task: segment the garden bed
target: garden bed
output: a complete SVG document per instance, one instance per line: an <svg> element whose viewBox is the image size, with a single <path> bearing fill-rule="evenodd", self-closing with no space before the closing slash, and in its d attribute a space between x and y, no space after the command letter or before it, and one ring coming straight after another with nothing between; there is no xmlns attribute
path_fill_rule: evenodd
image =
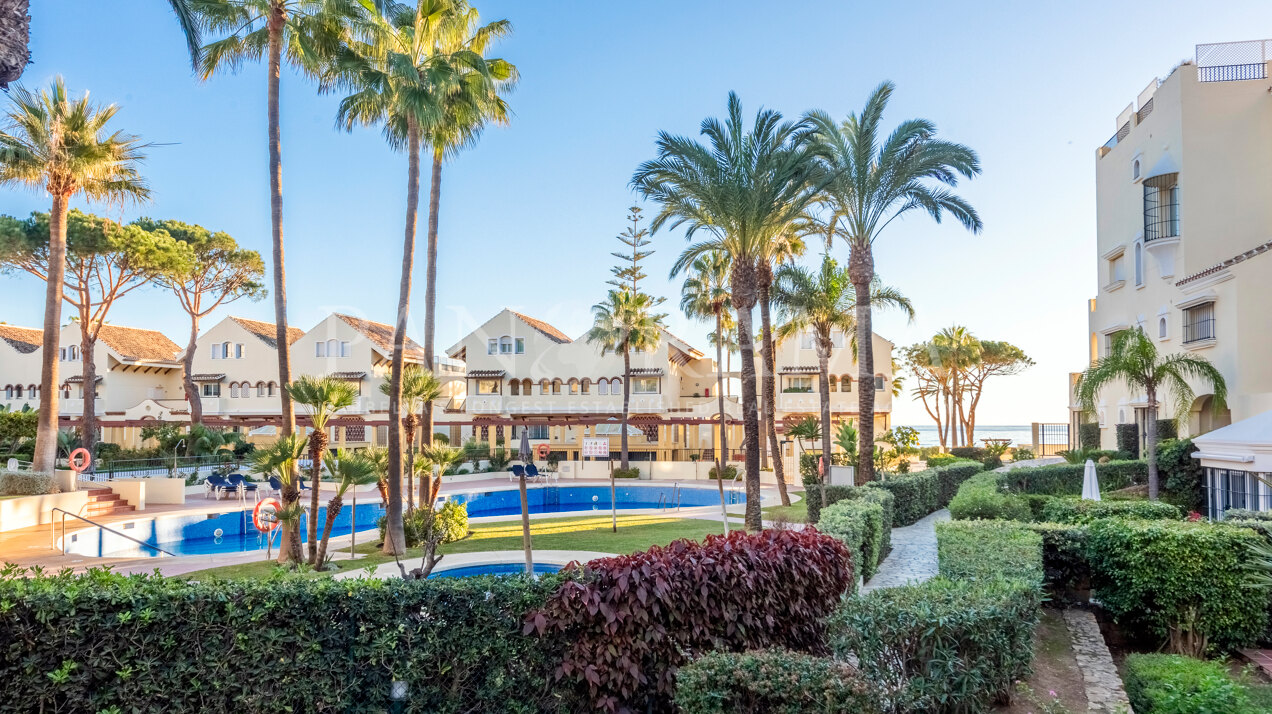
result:
<svg viewBox="0 0 1272 714"><path fill-rule="evenodd" d="M1038 703L1056 700L1072 712L1085 712L1087 708L1083 677L1073 653L1068 628L1059 610L1045 608L1038 626L1035 630L1033 668L1035 673L1023 683L1033 692L1033 700L1018 693L1010 705L999 706L991 710L997 714L1035 714L1045 710Z"/></svg>

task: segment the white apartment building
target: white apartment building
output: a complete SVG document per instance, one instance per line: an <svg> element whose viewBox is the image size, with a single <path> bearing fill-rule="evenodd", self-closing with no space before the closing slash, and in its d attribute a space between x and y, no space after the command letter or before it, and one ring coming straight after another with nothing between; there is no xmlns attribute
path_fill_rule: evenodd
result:
<svg viewBox="0 0 1272 714"><path fill-rule="evenodd" d="M1155 79L1117 116L1115 136L1096 151L1098 295L1088 303L1090 361L1105 355L1119 331L1138 328L1157 341L1161 353L1193 352L1209 359L1223 373L1229 390L1228 408L1215 412L1209 386L1193 384L1196 396L1179 425L1182 434L1197 435L1272 409L1272 339L1268 311L1272 303L1272 121L1272 83L1269 79L1272 40L1196 46L1196 61L1180 64L1164 79ZM1117 424L1146 424L1147 397L1120 385L1103 390L1094 419L1100 424L1103 448L1115 448ZM1085 419L1072 395L1075 373L1070 375L1071 432ZM1173 416L1179 405L1167 402L1159 410L1161 418Z"/></svg>

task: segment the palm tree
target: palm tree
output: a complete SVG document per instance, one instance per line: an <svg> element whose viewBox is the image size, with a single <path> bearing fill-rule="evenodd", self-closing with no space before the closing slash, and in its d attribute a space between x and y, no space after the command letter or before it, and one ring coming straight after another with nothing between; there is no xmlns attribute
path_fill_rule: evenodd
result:
<svg viewBox="0 0 1272 714"><path fill-rule="evenodd" d="M730 258L731 304L736 312L742 368L741 402L746 446L746 527L760 531L759 432L752 310L757 300L758 266L770 253L770 243L786 233L805 211L823 181L813 145L804 140L805 122L785 122L777 111L759 110L749 131L744 124L741 103L736 94L729 93L727 120L704 119L700 132L707 140L707 146L691 138L661 132L657 141L657 157L637 168L631 183L641 196L662 205L651 225L651 232L684 226L690 241L701 231L711 237L692 245L678 258L681 268L706 252L721 251Z"/></svg>
<svg viewBox="0 0 1272 714"><path fill-rule="evenodd" d="M766 259L759 262L757 275L758 283L758 298L761 320L761 332L760 336L762 365L761 406L762 428L761 441L767 441L782 504L789 505L780 443L777 438L775 418L776 410L776 374L775 349L771 316L774 268L788 263L804 253L805 245L803 239L793 233L785 233L769 243L769 251ZM766 454L761 449L761 458L767 462Z"/></svg>
<svg viewBox="0 0 1272 714"><path fill-rule="evenodd" d="M402 421L408 447L406 455L405 470L407 477L407 511L415 510L414 487L415 435L420 422L418 413L425 405L440 397L442 390L441 383L429 369L412 365L404 368L402 376L401 405L405 416ZM391 398L393 394L393 384L391 378L387 378L380 384L380 391Z"/></svg>
<svg viewBox="0 0 1272 714"><path fill-rule="evenodd" d="M805 440L816 442L820 441L822 437L821 422L816 418L811 416L807 416L786 430L786 434L795 439L800 448L801 452L806 451L802 444Z"/></svg>
<svg viewBox="0 0 1272 714"><path fill-rule="evenodd" d="M873 91L860 115L852 114L841 124L822 111L809 112L806 119L813 125L813 139L818 145L831 179L821 192L820 201L829 212L824 227L828 244L838 235L847 243L850 252L848 265L856 293L865 297L856 304L856 327L858 344L871 345L872 325L869 285L874 278L873 243L893 220L915 210L924 211L938 223L946 213L955 217L965 228L978 233L983 225L973 206L950 190L961 176L969 178L981 172L976 152L963 145L936 139L934 123L920 118L904 121L885 137L879 124L895 86L887 81ZM858 459L858 478L873 479L874 425L874 366L872 349L863 349L859 359L859 383L860 447Z"/></svg>
<svg viewBox="0 0 1272 714"><path fill-rule="evenodd" d="M627 428L629 415L631 380L631 352L636 351L651 351L657 348L661 340L664 315L653 313L654 299L644 293L637 293L625 289L608 291L607 301L593 305L594 324L586 336L586 342L600 344L602 358L607 352L622 353L624 368L623 389L623 403L621 421L621 468L625 470L629 467L628 440Z"/></svg>
<svg viewBox="0 0 1272 714"><path fill-rule="evenodd" d="M354 404L358 396L358 389L350 382L329 376L317 377L304 375L285 387L292 400L306 407L310 415L311 429L308 441L311 487L310 517L307 524L308 559L313 567L320 567L322 561L318 559L317 538L317 515L319 509L323 458L327 450L329 439L326 430L331 417L337 412ZM284 508L288 503L289 493L284 489L283 498Z"/></svg>
<svg viewBox="0 0 1272 714"><path fill-rule="evenodd" d="M299 521L304 509L297 496L297 463L304 455L306 448L306 438L294 433L282 436L268 447L254 451L252 461L252 472L277 477L282 484L283 506L276 514L283 526L283 539L280 545L277 562L299 564L302 559L299 532Z"/></svg>
<svg viewBox="0 0 1272 714"><path fill-rule="evenodd" d="M830 465L832 431L828 363L833 347L832 332L838 330L845 335L853 335L855 326L855 309L859 302L849 269L840 267L834 259L826 254L819 269L814 271L797 265L785 265L777 272L775 284L775 300L785 321L778 329L779 340L789 339L802 332L812 331L818 360L822 452L827 472ZM911 302L896 289L884 286L876 278L869 283L870 300L881 305L898 308L912 320L915 314ZM854 339L853 349L860 361L860 353L870 351L871 341L863 351ZM863 390L874 384L872 379L861 384ZM822 472L823 483L827 475Z"/></svg>
<svg viewBox="0 0 1272 714"><path fill-rule="evenodd" d="M965 327L955 325L941 330L931 341L932 358L936 359L948 375L949 383L946 391L947 435L941 442L948 440L951 446L971 445L960 443L963 435L959 426L965 423L964 404L964 385L960 378L977 359L980 351L980 342Z"/></svg>
<svg viewBox="0 0 1272 714"><path fill-rule="evenodd" d="M421 456L429 468L430 479L422 479L420 485L420 497L421 507L432 507L439 493L442 482L442 477L447 471L461 463L464 459L463 449L436 442L426 445L422 450ZM435 469L436 476L431 475Z"/></svg>
<svg viewBox="0 0 1272 714"><path fill-rule="evenodd" d="M326 561L326 555L330 537L335 522L343 506L343 496L351 487L375 482L378 478L377 464L372 458L358 453L348 453L343 450L328 452L323 456L327 472L337 481L336 491L327 504L325 521L317 551L315 567L321 569ZM312 521L316 521L317 511L314 511Z"/></svg>
<svg viewBox="0 0 1272 714"><path fill-rule="evenodd" d="M1158 439L1157 425L1159 398L1165 391L1174 402L1177 418L1185 415L1196 398L1188 380L1209 384L1213 394L1212 403L1215 411L1226 408L1227 387L1221 372L1205 357L1187 354L1159 355L1154 342L1139 327L1117 334L1107 356L1098 360L1081 374L1075 386L1075 395L1085 411L1095 411L1098 393L1109 383L1123 382L1134 392L1143 392L1147 409L1146 444L1150 501L1159 499L1159 483L1156 448Z"/></svg>
<svg viewBox="0 0 1272 714"><path fill-rule="evenodd" d="M145 147L137 137L117 131L108 132L107 125L119 110L116 105L93 105L86 94L77 100L68 97L62 77L56 78L48 91L33 92L17 86L0 125L0 186L19 186L48 193L52 198L49 222L48 272L46 283L38 430L32 468L37 471L51 472L55 466L58 407L58 353L67 248L67 218L72 197L115 204L148 200L151 192L137 170Z"/></svg>
<svg viewBox="0 0 1272 714"><path fill-rule="evenodd" d="M257 61L265 56L267 63L267 85L268 151L274 307L279 381L285 385L291 383L290 348L287 323L286 284L282 217L281 158L281 137L279 99L281 66L284 60L309 76L317 76L361 14L362 4L356 0L189 0L203 27L211 33L223 36L203 47L199 63L201 78L205 81L222 70L235 72L247 61ZM283 388L280 392L280 413L283 435L292 434L295 428L295 416L290 392Z"/></svg>
<svg viewBox="0 0 1272 714"><path fill-rule="evenodd" d="M725 324L731 304L728 286L729 265L727 255L721 252L711 252L699 256L692 261L690 274L683 285L680 307L686 316L692 319L715 319L715 331L712 336L717 353L716 365L717 379L716 387L719 415L720 442L717 451L717 485L721 502L723 520L726 536L728 532L728 524L723 485L725 469L728 457L728 427L723 386L725 381L720 369L723 363L723 340L718 337L725 334ZM789 505L789 499L783 487L783 505ZM670 277L674 278L679 272L673 271Z"/></svg>
<svg viewBox="0 0 1272 714"><path fill-rule="evenodd" d="M395 386L389 394L389 492L385 552L399 554L405 551L401 502L402 460L391 455L402 453L400 422L402 373L416 236L419 193L419 155L422 142L427 138L435 149L432 202L440 199L440 165L445 155L475 141L486 122L506 119L507 109L499 94L515 77L515 67L501 60L488 60L482 55L492 39L505 35L511 28L503 21L477 29L477 12L465 3L442 0L421 0L415 6L391 4L338 52L330 81L353 92L340 102L336 123L350 131L354 124L380 125L391 148L408 153L407 200L403 256L390 378ZM435 296L437 206L433 204L430 219L430 251L426 291L425 360L431 369L433 362L433 315ZM431 403L424 404L425 443L432 441Z"/></svg>

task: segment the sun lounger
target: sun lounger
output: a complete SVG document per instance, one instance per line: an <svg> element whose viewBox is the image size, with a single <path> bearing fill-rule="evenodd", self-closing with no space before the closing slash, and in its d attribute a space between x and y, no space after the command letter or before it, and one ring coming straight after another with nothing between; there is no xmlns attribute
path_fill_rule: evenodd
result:
<svg viewBox="0 0 1272 714"><path fill-rule="evenodd" d="M258 484L247 480L242 474L235 473L228 475L227 480L229 484L235 488L250 493L258 491Z"/></svg>
<svg viewBox="0 0 1272 714"><path fill-rule="evenodd" d="M237 486L231 484L227 478L218 474L213 474L208 476L205 482L208 497L214 497L219 500L226 494L237 491Z"/></svg>

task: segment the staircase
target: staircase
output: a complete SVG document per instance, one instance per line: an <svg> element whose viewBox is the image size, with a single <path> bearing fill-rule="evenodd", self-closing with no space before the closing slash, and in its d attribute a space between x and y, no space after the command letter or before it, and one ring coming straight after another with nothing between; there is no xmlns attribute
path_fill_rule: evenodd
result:
<svg viewBox="0 0 1272 714"><path fill-rule="evenodd" d="M89 519L105 516L134 512L136 507L129 504L109 488L87 490L88 498L84 515Z"/></svg>

